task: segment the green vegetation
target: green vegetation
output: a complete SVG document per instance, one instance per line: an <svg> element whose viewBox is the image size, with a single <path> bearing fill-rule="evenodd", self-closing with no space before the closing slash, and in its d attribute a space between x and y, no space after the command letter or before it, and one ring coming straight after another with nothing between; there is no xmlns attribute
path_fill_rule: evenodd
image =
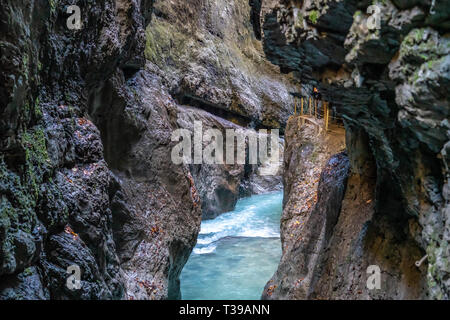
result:
<svg viewBox="0 0 450 320"><path fill-rule="evenodd" d="M145 55L146 59L147 59L153 62L156 62L158 57L158 50L157 43L155 39L154 31L149 26L146 31L146 40Z"/></svg>
<svg viewBox="0 0 450 320"><path fill-rule="evenodd" d="M0 195L1 193L0 202L0 250L3 254L1 262L4 270L10 271L14 271L16 264L14 239L16 231L21 230L30 234L35 223L35 212L36 200L33 196L21 182L19 176L9 171L3 157L0 157Z"/></svg>
<svg viewBox="0 0 450 320"><path fill-rule="evenodd" d="M29 267L25 269L23 273L25 277L26 276L31 276L33 274L32 269L33 268Z"/></svg>
<svg viewBox="0 0 450 320"><path fill-rule="evenodd" d="M309 20L314 24L316 24L318 20L319 16L319 12L316 10L312 10L309 14Z"/></svg>
<svg viewBox="0 0 450 320"><path fill-rule="evenodd" d="M29 59L28 54L25 53L22 58L22 66L24 74L25 80L28 81L29 75L28 76L29 63Z"/></svg>
<svg viewBox="0 0 450 320"><path fill-rule="evenodd" d="M415 38L417 42L419 42L423 39L424 33L424 29L417 29L415 34Z"/></svg>
<svg viewBox="0 0 450 320"><path fill-rule="evenodd" d="M295 27L298 28L302 28L303 26L303 18L302 14L299 13L297 17L297 19L295 23Z"/></svg>
<svg viewBox="0 0 450 320"><path fill-rule="evenodd" d="M57 4L58 4L58 0L49 0L50 10L50 11L52 14L56 12Z"/></svg>
<svg viewBox="0 0 450 320"><path fill-rule="evenodd" d="M37 97L34 104L34 112L37 118L41 118L43 114L41 109L40 106L40 101L39 97Z"/></svg>
<svg viewBox="0 0 450 320"><path fill-rule="evenodd" d="M188 38L182 33L179 32L175 27L164 21L156 19L155 18L147 28L146 33L146 38L145 57L150 61L162 67L165 67L165 62L168 57L172 58L173 62L179 63L185 51L184 49Z"/></svg>
<svg viewBox="0 0 450 320"><path fill-rule="evenodd" d="M33 130L25 132L22 136L22 144L25 150L25 156L27 175L28 182L31 186L35 193L36 198L38 197L39 189L38 185L42 182L42 178L49 161L46 145L45 136L44 132L42 128L37 128Z"/></svg>
<svg viewBox="0 0 450 320"><path fill-rule="evenodd" d="M417 70L414 74L413 79L413 83L417 82L419 78L419 75Z"/></svg>
<svg viewBox="0 0 450 320"><path fill-rule="evenodd" d="M427 37L426 41L424 38L425 29L415 29L408 34L405 38L401 45L400 50L400 57L404 57L407 56L419 58L424 62L428 62L439 59L446 51L443 43L437 42L435 38L431 36ZM427 66L431 67L432 63Z"/></svg>

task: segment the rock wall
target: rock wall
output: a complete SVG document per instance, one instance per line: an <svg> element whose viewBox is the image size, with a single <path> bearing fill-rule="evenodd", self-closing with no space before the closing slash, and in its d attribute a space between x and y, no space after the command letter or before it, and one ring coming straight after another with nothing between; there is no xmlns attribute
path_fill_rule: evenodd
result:
<svg viewBox="0 0 450 320"><path fill-rule="evenodd" d="M197 1L156 1L154 7L154 16L146 31L147 39L145 53L153 72L158 76L178 108L178 126L192 131L194 121L202 121L205 130L213 127L222 131L225 138L225 129L249 130L270 129L280 129L281 134L293 107L293 97L291 93L296 91L297 82L293 77L281 75L278 68L266 60L260 39L260 30L255 30L252 18L257 14L258 3L244 0L232 1L219 0L209 1L195 0ZM274 177L262 177L257 174L258 166L218 165L190 165L191 172L202 202L203 218L213 218L222 213L233 210L239 197L256 193L281 189L281 171Z"/></svg>
<svg viewBox="0 0 450 320"><path fill-rule="evenodd" d="M275 277L276 283L272 283L272 298L449 298L449 209L448 181L449 111L448 96L449 64L448 25L450 12L447 1L374 1L380 8L380 29L369 29L367 8L373 2L365 1L287 1L267 1L261 12L264 50L269 60L311 85L318 86L325 100L330 101L337 114L343 118L347 133L347 150L351 165L350 173L340 215L330 239L324 238L326 250L320 254L325 260L311 264L320 269L318 279L311 279L311 265L305 269L292 263L298 258L286 251L281 261L292 266L283 277L292 280L298 275L307 279L307 289L295 288L279 279L280 268ZM365 269L368 264L378 264L383 272L384 290L367 291ZM420 268L414 267L414 262L427 254L428 258ZM307 250L307 244L301 244L300 250Z"/></svg>
<svg viewBox="0 0 450 320"><path fill-rule="evenodd" d="M239 196L280 188L281 175L264 181L256 175L257 166L207 168L173 164L170 158L173 145L171 133L182 126L187 111L197 109L189 119L199 118L208 124L250 130L282 127L290 112L294 79L279 75L279 69L267 62L250 17L256 15L247 1L156 1L150 0L80 1L82 30L71 30L66 27L67 9L73 1L59 0L10 1L1 0L0 21L2 32L0 36L1 65L0 104L0 299L180 299L179 275L195 244L202 216L215 215L233 209ZM75 264L81 268L81 290L71 290L66 286L67 268Z"/></svg>
<svg viewBox="0 0 450 320"><path fill-rule="evenodd" d="M165 161L170 155L172 144L170 134L175 125L169 103L158 100L157 81L145 67L145 26L150 20L153 1L87 1L80 4L83 29L70 31L66 26L68 1L5 1L1 2L0 19L2 27L1 42L1 135L0 279L0 298L5 299L78 299L175 298L179 296L179 274L195 243L201 219L201 213L188 168ZM66 285L67 267L77 264L81 270L81 290L69 290Z"/></svg>
<svg viewBox="0 0 450 320"><path fill-rule="evenodd" d="M239 198L255 194L259 194L274 191L282 190L283 156L283 139L279 138L277 142L279 145L279 157L278 168L274 171L274 175L261 175L261 170L266 169L260 160L258 164L249 164L249 139L245 140L243 148L247 155L245 164L196 164L192 163L189 167L201 201L203 219L211 219L216 217L222 213L234 210L236 204ZM179 127L194 132L194 122L200 122L202 126L202 131L205 132L210 129L218 130L222 134L225 152L226 144L227 130L233 130L234 133L249 137L252 135L258 138L264 136L271 145L270 135L247 128L241 126L199 108L186 106L178 106L177 123ZM238 149L238 144L235 140L234 148L235 160L242 149ZM203 141L202 146L205 149L210 142ZM192 143L192 151L194 147Z"/></svg>
<svg viewBox="0 0 450 320"><path fill-rule="evenodd" d="M294 79L279 75L279 68L269 63L265 58L261 43L258 39L251 22L252 8L246 0L230 1L218 0L210 1L197 0L188 2L176 1L170 3L166 1L155 1L155 17L147 29L146 57L161 70L160 74L164 79L172 95L182 104L199 107L243 126L278 128L283 127L292 110L293 98L289 93L295 89L293 85Z"/></svg>
<svg viewBox="0 0 450 320"><path fill-rule="evenodd" d="M343 148L319 142L305 130L302 134L287 133L285 188L285 207L282 224L283 256L280 267L264 293L264 298L449 298L449 132L449 7L447 1L381 1L381 28L369 30L367 8L372 1L223 0L157 1L150 0L80 1L82 30L70 30L66 27L68 0L0 0L0 67L0 299L180 299L178 277L196 241L202 215L211 217L231 209L239 196L278 187L278 177L266 181L254 174L257 167L218 167L175 165L169 160L172 148L171 131L188 126L187 120L198 119L221 128L236 127L247 130L285 127L293 104L291 92L307 93L315 85L345 122L348 160L344 154L329 157ZM364 271L369 264L378 264L383 271L384 291L367 291ZM82 290L69 290L66 285L68 266L80 266ZM413 262L427 254L429 259L418 269ZM296 215L300 213L308 218L303 225Z"/></svg>

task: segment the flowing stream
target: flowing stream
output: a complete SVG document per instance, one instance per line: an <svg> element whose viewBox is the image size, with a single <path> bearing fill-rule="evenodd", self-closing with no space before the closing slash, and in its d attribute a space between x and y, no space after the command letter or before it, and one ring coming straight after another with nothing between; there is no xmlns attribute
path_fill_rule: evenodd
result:
<svg viewBox="0 0 450 320"><path fill-rule="evenodd" d="M197 244L181 274L181 291L183 300L255 300L260 299L264 286L276 270L281 256L281 245L279 235L280 216L282 211L283 192L277 192L268 194L253 196L239 200L234 211L225 213L214 219L203 221Z"/></svg>

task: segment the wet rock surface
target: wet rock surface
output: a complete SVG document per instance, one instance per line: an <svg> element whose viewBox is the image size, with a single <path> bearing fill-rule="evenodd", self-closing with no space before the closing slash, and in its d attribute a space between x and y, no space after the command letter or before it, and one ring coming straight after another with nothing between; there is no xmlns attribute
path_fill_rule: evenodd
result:
<svg viewBox="0 0 450 320"><path fill-rule="evenodd" d="M177 1L170 7L166 1L141 0L89 1L81 3L82 30L69 30L66 26L68 1L1 1L0 20L2 31L0 40L1 60L0 114L0 176L0 298L8 299L180 299L179 275L195 244L203 211L218 214L232 209L239 196L280 188L281 176L260 180L256 173L258 168L228 166L192 168L187 165L175 165L170 159L173 146L171 132L181 127L179 120L189 106L198 106L206 115L199 117L210 125L251 130L262 128L280 128L288 117L292 101L290 93L294 79L280 76L279 70L264 59L262 48L251 22L252 7L244 0L233 3L218 0L210 3ZM67 268L77 264L81 270L81 290L71 290L66 286Z"/></svg>
<svg viewBox="0 0 450 320"><path fill-rule="evenodd" d="M259 167L243 165L200 166L176 165L169 160L174 143L170 137L174 129L187 128L198 118L208 126L252 131L262 128L286 128L285 171L284 176L285 200L282 224L283 256L279 269L262 294L266 299L449 298L449 157L449 1L375 1L381 8L380 29L368 28L370 1L301 1L282 0L252 1L159 1L148 0L84 1L81 6L83 30L69 30L66 26L68 0L48 1L0 0L0 115L0 299L179 299L179 275L196 241L202 215L207 218L232 209L239 196L275 190L280 187L280 176L266 178L258 174ZM307 95L315 85L329 102L346 127L346 155L342 153L342 135L319 142L316 131L287 118L292 112L292 92ZM384 292L368 291L365 286L366 267L372 263L381 266ZM81 267L81 290L70 290L66 285L68 266ZM426 255L424 264L418 269L413 263Z"/></svg>
<svg viewBox="0 0 450 320"><path fill-rule="evenodd" d="M237 200L241 197L275 191L282 189L282 172L283 140L278 138L279 150L279 168L269 175L262 175L261 171L265 167L259 160L257 164L249 164L248 155L245 164L238 164L238 153L242 155L242 150L249 154L250 141L248 137L253 136L257 138L265 135L270 147L271 143L271 137L264 133L249 128L245 128L198 108L185 106L178 107L177 123L180 128L190 130L194 139L194 122L201 123L201 129L203 133L211 129L219 130L222 136L224 152L224 164L196 164L192 161L189 167L201 200L203 220L214 218L222 213L232 211L235 207ZM226 157L226 143L234 143L234 160L232 164L227 164ZM242 136L245 141L242 149L236 139L228 141L227 131ZM203 141L202 147L204 150L209 143ZM192 142L192 151L195 146Z"/></svg>
<svg viewBox="0 0 450 320"><path fill-rule="evenodd" d="M256 19L260 3L241 0L232 2L219 0L209 2L199 1L193 3L177 2L169 4L163 1L155 1L155 12L152 22L147 29L147 38L145 54L154 73L159 77L177 108L177 127L193 132L194 121L201 121L203 125L203 132L213 128L221 131L225 140L225 130L232 129L247 133L265 129L279 129L282 135L285 122L292 111L293 97L290 92L294 92L297 81L290 77L281 76L278 69L265 59L261 43L258 39L260 34ZM281 171L274 176L260 177L259 166L234 164L228 165L190 164L190 170L200 198L204 218L213 218L222 213L233 210L238 199L243 196L277 190L281 189Z"/></svg>
<svg viewBox="0 0 450 320"><path fill-rule="evenodd" d="M286 140L284 160L284 173L283 178L284 190L283 213L281 219L281 235L283 254L279 267L275 274L265 287L263 295L263 299L296 299L307 298L308 293L314 277L318 274L317 268L321 266L322 252L327 245L339 216L341 204L345 191L349 168L349 161L345 153L340 153L345 147L345 137L342 129L332 134L319 133L314 125L307 123L303 123L299 117L292 117L288 122L285 136Z"/></svg>
<svg viewBox="0 0 450 320"><path fill-rule="evenodd" d="M401 210L382 212L376 210L374 201L376 194L376 171L373 159L367 146L367 136L362 132L347 132L347 148L355 151L349 158L345 153L336 154L324 162L327 152L318 148L329 147L328 152L337 150L329 142L311 138L311 128L302 128L299 133L286 136L288 150L296 150L285 155L290 166L285 168L292 174L284 177L287 189L286 200L282 220L282 232L283 254L279 267L273 278L267 284L263 294L263 299L427 299L426 267L417 268L414 263L422 258L422 251L409 231L419 228L413 218L402 215ZM381 290L370 290L367 286L368 277L367 268L374 265L379 266L381 271ZM320 154L323 160L317 162L314 150ZM288 123L287 132L293 134ZM383 201L390 201L386 195ZM392 186L383 186L386 190Z"/></svg>
<svg viewBox="0 0 450 320"><path fill-rule="evenodd" d="M381 269L388 270L385 298L430 298L445 299L449 297L448 264L442 263L449 259L448 242L448 160L447 156L449 107L448 100L448 24L449 5L444 1L429 2L425 1L382 1L373 3L380 6L380 29L369 28L367 8L372 3L347 1L305 1L300 3L293 1L272 2L263 15L264 48L268 58L286 72L298 73L312 85L318 86L326 100L330 101L339 116L343 118L347 133L347 151L353 164L347 187L358 185L361 194L355 194L354 205L366 194L372 194L373 214L361 207L353 221L366 220L366 225L355 223L355 230L348 224L337 222L336 232L349 233L344 239L360 239L362 250L356 250L355 243L348 246L359 253L359 266L349 250L348 261L341 256L347 249L343 246L324 263L329 273L342 281L333 280L331 276L323 276L307 294L289 290L290 285L277 283L274 296L289 298L380 298L376 293L369 293L355 284L367 263L377 260ZM355 166L362 158L367 158L369 154L373 165L361 172ZM369 148L363 153L355 141L362 135ZM420 269L413 267L415 259L421 259L426 253L428 258ZM348 212L345 205L348 201L344 199L340 217L344 220ZM384 258L370 252L375 248L386 253ZM343 21L340 29L327 20ZM333 6L339 6L341 10L328 10ZM329 49L338 46L332 50L340 54L330 54ZM367 188L362 188L361 183L367 183ZM302 274L298 266L296 274Z"/></svg>
<svg viewBox="0 0 450 320"><path fill-rule="evenodd" d="M172 126L169 108L151 89L155 82L145 69L145 25L150 21L153 1L87 1L81 6L83 31L70 30L65 27L69 2L33 2L2 1L0 14L3 31L1 36L2 68L1 107L1 149L0 274L1 282L0 295L2 299L151 299L176 298L179 294L179 274L195 243L201 216L198 200L192 194L191 176L186 167L173 165L166 161L171 149L170 133ZM75 264L81 268L81 290L71 290L66 286L67 268ZM144 249L146 257L140 262Z"/></svg>
<svg viewBox="0 0 450 320"><path fill-rule="evenodd" d="M289 93L295 90L296 79L280 76L278 68L266 60L261 43L258 39L260 35L256 17L260 1L231 1L216 0L208 2L197 0L189 3L178 1L171 3L164 1L155 1L155 16L147 30L146 57L160 69L160 74L173 97L181 104L199 107L243 126L275 128L282 128L291 112L294 98Z"/></svg>

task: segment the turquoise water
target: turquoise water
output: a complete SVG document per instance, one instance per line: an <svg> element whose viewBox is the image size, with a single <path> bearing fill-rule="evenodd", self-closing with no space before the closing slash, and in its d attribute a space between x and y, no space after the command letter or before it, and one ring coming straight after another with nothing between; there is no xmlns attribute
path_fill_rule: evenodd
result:
<svg viewBox="0 0 450 320"><path fill-rule="evenodd" d="M197 244L181 275L181 291L183 300L259 300L265 285L276 270L281 256L281 244L279 236L279 228L282 206L283 192L252 196L239 200L234 211L225 213L214 219L203 221Z"/></svg>

